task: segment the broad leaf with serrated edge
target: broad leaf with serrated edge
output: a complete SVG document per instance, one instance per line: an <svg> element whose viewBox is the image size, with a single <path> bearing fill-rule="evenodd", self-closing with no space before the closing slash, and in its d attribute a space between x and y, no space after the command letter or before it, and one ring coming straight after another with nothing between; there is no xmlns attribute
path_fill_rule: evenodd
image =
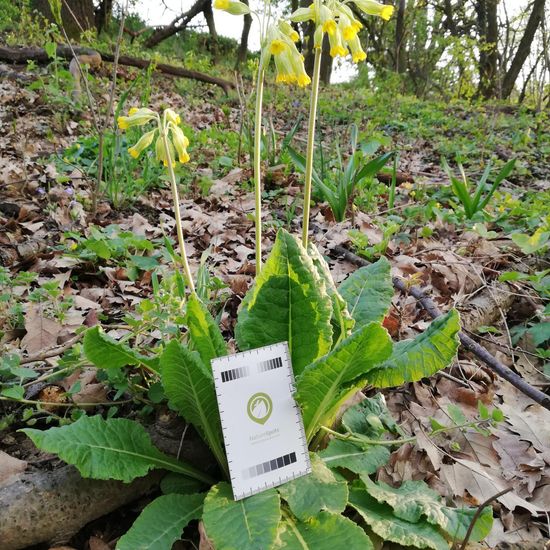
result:
<svg viewBox="0 0 550 550"><path fill-rule="evenodd" d="M86 358L96 366L105 369L118 369L128 365L143 365L152 370L158 371L158 361L142 355L136 351L131 349L125 344L118 342L103 332L100 328L96 326L86 331L83 341L83 348Z"/></svg>
<svg viewBox="0 0 550 550"><path fill-rule="evenodd" d="M116 546L116 550L135 550L170 549L176 540L180 539L183 531L190 521L201 518L205 494L192 494L188 495L170 494L159 497L146 506L125 535L120 538Z"/></svg>
<svg viewBox="0 0 550 550"><path fill-rule="evenodd" d="M341 339L346 337L354 326L355 322L348 311L346 303L342 296L339 294L331 274L330 269L327 263L316 247L311 243L308 244L308 253L313 261L319 275L325 283L327 292L331 298L332 308L332 313L331 322L333 330L333 346Z"/></svg>
<svg viewBox="0 0 550 550"><path fill-rule="evenodd" d="M354 272L344 281L339 285L339 292L347 303L349 311L356 323L355 330L373 321L381 322L387 313L394 293L390 273L390 265L386 257L381 257L377 262L360 268Z"/></svg>
<svg viewBox="0 0 550 550"><path fill-rule="evenodd" d="M187 421L193 424L208 444L221 467L227 472L227 463L222 444L221 424L218 409L213 380L209 370L202 361L198 353L188 349L175 340L171 340L160 357L161 375L163 386L169 401Z"/></svg>
<svg viewBox="0 0 550 550"><path fill-rule="evenodd" d="M288 504L295 516L304 521L316 515L321 511L328 511L334 513L344 512L348 498L347 482L337 480L331 471L315 453L311 453L311 460L312 472L308 475L299 477L277 488L282 497Z"/></svg>
<svg viewBox="0 0 550 550"><path fill-rule="evenodd" d="M286 514L280 525L279 534L275 548L289 550L333 550L342 548L368 550L372 550L373 546L371 540L359 526L344 516L327 512L322 512L307 522L302 522Z"/></svg>
<svg viewBox="0 0 550 550"><path fill-rule="evenodd" d="M229 484L222 482L213 487L209 492L204 503L203 516L204 526L208 537L213 543L216 550L267 549L272 547L277 534L277 528L281 515L279 495L274 488L238 501L234 501L232 491Z"/></svg>
<svg viewBox="0 0 550 550"><path fill-rule="evenodd" d="M378 502L368 494L364 487L355 485L350 490L349 504L357 511L374 532L385 541L395 542L404 546L410 546L418 548L430 548L434 550L449 550L448 543L436 527L424 521L413 523L408 522L395 516L389 506Z"/></svg>
<svg viewBox="0 0 550 550"><path fill-rule="evenodd" d="M359 403L347 409L342 418L342 424L348 432L360 434L372 439L378 439L387 431L402 435L402 431L393 418L387 407L383 394L379 393L371 398L365 399Z"/></svg>
<svg viewBox="0 0 550 550"><path fill-rule="evenodd" d="M302 408L307 440L310 441L323 424L331 424L341 403L346 400L349 394L362 386L365 375L378 364L385 360L391 354L391 341L386 330L375 322L363 327L341 342L328 354L306 368L302 374L297 378L297 399Z"/></svg>
<svg viewBox="0 0 550 550"><path fill-rule="evenodd" d="M104 420L100 415L90 417L84 416L74 423L66 426L51 428L45 431L29 428L21 430L28 435L38 448L47 452L57 454L61 459L77 468L83 477L98 479L114 479L126 482L145 475L152 469L165 469L190 476L207 483L211 482L210 477L191 466L167 456L153 446L145 429L136 422L121 418Z"/></svg>
<svg viewBox="0 0 550 550"><path fill-rule="evenodd" d="M222 334L219 327L214 320L206 307L196 294L192 293L189 298L186 307L186 321L188 328L189 339L192 346L199 354L204 364L210 369L211 359L226 355L227 351L226 345Z"/></svg>
<svg viewBox="0 0 550 550"><path fill-rule="evenodd" d="M394 488L382 482L376 483L365 476L362 479L369 494L379 501L390 505L393 509L393 513L399 518L414 523L418 522L422 516L426 517L427 521L440 527L454 540L463 540L477 510L476 508L453 508L443 505L440 496L428 487L424 481L405 481L399 488ZM492 507L488 506L483 509L469 538L473 541L480 541L490 533L493 521Z"/></svg>
<svg viewBox="0 0 550 550"><path fill-rule="evenodd" d="M286 341L288 342L295 374L299 374L308 365L329 351L332 341L332 330L330 321L332 312L331 301L324 284L307 252L296 238L283 230L279 230L272 250L261 272L257 277L254 287L246 295L240 310L235 335L240 350L242 351Z"/></svg>
<svg viewBox="0 0 550 550"><path fill-rule="evenodd" d="M338 439L332 439L326 448L319 453L320 456L327 466L331 468L341 467L358 474L370 474L374 473L382 466L388 462L390 456L390 452L386 446L375 445L362 448L349 441L345 441Z"/></svg>
<svg viewBox="0 0 550 550"><path fill-rule="evenodd" d="M407 382L417 381L424 377L430 376L449 365L455 357L458 347L458 333L460 329L459 317L456 310L452 310L446 314L434 320L425 332L413 339L400 341L395 344L391 356L383 363L369 373L368 382L376 387L384 387L397 386Z"/></svg>

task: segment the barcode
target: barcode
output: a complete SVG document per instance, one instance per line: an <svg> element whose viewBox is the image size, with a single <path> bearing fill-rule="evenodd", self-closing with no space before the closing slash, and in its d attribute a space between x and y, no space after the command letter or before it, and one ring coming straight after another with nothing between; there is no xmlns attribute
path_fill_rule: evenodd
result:
<svg viewBox="0 0 550 550"><path fill-rule="evenodd" d="M250 371L248 367L241 367L234 369L229 370L221 372L221 378L222 382L228 382L240 378L245 377L250 375Z"/></svg>
<svg viewBox="0 0 550 550"><path fill-rule="evenodd" d="M295 452L291 453L271 460L251 467L243 471L243 477L246 479L259 476L264 474L284 467L297 461Z"/></svg>
<svg viewBox="0 0 550 550"><path fill-rule="evenodd" d="M258 372L264 372L282 367L283 365L281 357L276 357L276 358L261 362L258 365Z"/></svg>

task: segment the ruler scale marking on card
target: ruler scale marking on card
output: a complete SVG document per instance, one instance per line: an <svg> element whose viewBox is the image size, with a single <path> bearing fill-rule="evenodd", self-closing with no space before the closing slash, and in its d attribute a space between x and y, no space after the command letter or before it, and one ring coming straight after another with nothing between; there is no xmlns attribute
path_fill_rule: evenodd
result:
<svg viewBox="0 0 550 550"><path fill-rule="evenodd" d="M279 485L309 473L311 469L301 412L293 397L295 386L288 347L286 342L212 360L212 367L232 485L235 501Z"/></svg>

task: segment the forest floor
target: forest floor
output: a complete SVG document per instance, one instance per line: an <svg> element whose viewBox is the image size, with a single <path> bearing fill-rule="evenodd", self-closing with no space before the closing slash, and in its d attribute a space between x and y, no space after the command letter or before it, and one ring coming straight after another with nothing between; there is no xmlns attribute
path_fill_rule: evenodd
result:
<svg viewBox="0 0 550 550"><path fill-rule="evenodd" d="M100 324L111 337L154 346L165 330L178 330L170 320L175 306L168 287L154 292L155 282L172 269L164 237L174 240L175 226L170 189L157 167L122 156L124 137L107 141L113 160L109 184L93 217L89 212L97 165L97 141L89 109L76 110L61 85L53 88L51 76L34 89L13 80L0 80L0 305L0 388L0 487L26 468L52 468L58 462L34 449L18 428L44 426L77 418L84 410L138 418L154 424L151 388L141 393L119 377L104 374L81 358L82 328ZM391 261L393 275L423 287L444 312L456 306L468 332L492 354L538 389L549 391L550 371L547 364L549 275L550 134L542 116L526 108L422 100L343 87L322 92L319 121L324 170L337 171L335 142L345 158L349 152L350 124L357 123L366 151L399 151L399 179L394 208L388 208L389 182L382 176L361 186L346 221L336 222L327 204L317 199L311 213L312 240L326 256L337 284L358 267L333 251L339 245L370 261L384 255ZM536 404L469 354L461 352L456 363L443 374L384 392L391 412L407 433L418 435L417 443L402 446L377 476L387 483L422 479L451 502L478 505L509 485L514 489L494 502L495 527L481 547L543 548L549 532L550 494L550 411ZM232 336L238 306L254 277L254 209L246 123L241 134L242 110L238 100L201 84L156 76L147 89L131 89L122 112L146 99L152 108L169 107L180 113L191 142L191 163L177 170L183 191L182 216L192 270L203 277L203 287L228 339ZM302 176L294 170L283 140L306 110L307 97L300 91L289 101L286 88L268 92L266 117L270 126L265 139L264 250L268 251L280 226L298 234L302 202ZM496 163L492 175L510 158L517 158L515 171L500 187L484 212L468 221L439 163L442 155L452 161L458 154L469 176L476 182L490 158ZM384 324L395 340L412 337L426 329L431 319L413 297L397 293ZM466 420L479 419L479 402L504 412L504 420L484 433L471 429L449 431L432 441L424 435L433 422L451 426L456 405ZM91 525L68 543L76 548L113 549L120 517L112 516ZM101 104L108 102L108 70L103 67L91 85ZM305 150L305 123L301 124L291 141L295 150ZM137 73L121 68L121 89L128 89ZM127 512L130 516L147 502L146 497ZM516 273L501 281L503 272Z"/></svg>

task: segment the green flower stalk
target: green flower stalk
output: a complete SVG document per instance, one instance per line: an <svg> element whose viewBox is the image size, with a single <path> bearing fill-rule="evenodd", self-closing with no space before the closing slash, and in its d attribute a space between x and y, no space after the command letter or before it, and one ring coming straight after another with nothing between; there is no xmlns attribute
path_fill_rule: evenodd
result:
<svg viewBox="0 0 550 550"><path fill-rule="evenodd" d="M394 10L393 6L385 5L373 0L315 0L309 7L297 9L290 17L290 21L299 22L311 21L315 24L314 41L314 59L308 128L308 133L305 164L304 201L302 231L302 244L307 248L308 244L309 224L312 182L314 146L317 107L319 87L322 44L324 35L328 35L330 46L330 56L335 57L345 57L351 52L353 62L357 63L366 59L366 54L362 48L358 35L362 25L355 17L348 4L353 3L360 10L369 15L376 15L388 21Z"/></svg>
<svg viewBox="0 0 550 550"><path fill-rule="evenodd" d="M133 158L138 158L140 154L155 142L155 148L156 158L167 168L174 200L174 211L178 241L181 253L181 261L186 281L192 293L196 292L185 249L185 244L181 222L181 214L179 202L179 195L174 170L176 163L176 158L181 163L187 163L190 159L187 149L189 141L179 126L181 119L179 115L170 109L165 109L161 117L158 113L146 108L131 108L127 116L120 116L117 121L120 129L125 130L132 127L145 125L153 121L157 123L157 127L143 135L128 151Z"/></svg>
<svg viewBox="0 0 550 550"><path fill-rule="evenodd" d="M255 238L256 276L261 272L262 264L261 258L262 254L261 173L261 144L262 126L263 92L266 69L273 57L276 70L276 82L281 83L296 84L302 87L308 85L311 81L304 68L303 57L296 48L295 44L299 39L299 35L287 21L281 20L271 22L269 5L260 18L260 14L253 11L245 4L236 0L215 0L214 7L234 15L249 13L257 17L260 24L261 46L261 52L256 81L254 149L253 169L254 175L255 211Z"/></svg>

